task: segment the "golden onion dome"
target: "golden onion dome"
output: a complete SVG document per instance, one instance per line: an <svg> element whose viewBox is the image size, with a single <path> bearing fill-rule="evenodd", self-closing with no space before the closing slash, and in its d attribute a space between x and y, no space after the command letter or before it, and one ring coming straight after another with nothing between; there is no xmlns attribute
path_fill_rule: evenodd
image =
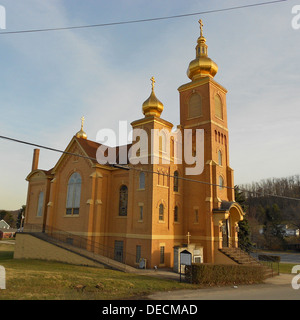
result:
<svg viewBox="0 0 300 320"><path fill-rule="evenodd" d="M163 104L159 101L154 92L154 86L155 80L153 76L150 80L152 81L152 90L150 95L148 99L144 102L142 107L143 113L146 116L144 117L151 116L155 116L160 117L161 114L164 108Z"/></svg>
<svg viewBox="0 0 300 320"><path fill-rule="evenodd" d="M79 138L87 139L87 135L83 130L83 126L85 118L83 116L81 119L81 127L80 131L79 131L76 133L76 137Z"/></svg>
<svg viewBox="0 0 300 320"><path fill-rule="evenodd" d="M200 28L200 36L197 41L196 52L196 58L192 61L190 63L187 72L188 77L193 81L204 77L209 77L213 78L216 74L218 70L218 66L217 65L213 60L208 57L207 52L206 38L203 35L203 25L202 20L199 20Z"/></svg>

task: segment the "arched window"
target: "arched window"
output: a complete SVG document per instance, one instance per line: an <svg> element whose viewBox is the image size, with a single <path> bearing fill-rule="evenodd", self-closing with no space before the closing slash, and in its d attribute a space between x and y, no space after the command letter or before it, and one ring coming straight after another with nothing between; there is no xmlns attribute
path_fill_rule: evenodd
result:
<svg viewBox="0 0 300 320"><path fill-rule="evenodd" d="M44 193L41 191L39 194L38 203L37 216L40 217L43 215L43 209L44 197Z"/></svg>
<svg viewBox="0 0 300 320"><path fill-rule="evenodd" d="M221 167L222 165L222 153L220 149L218 152L218 163Z"/></svg>
<svg viewBox="0 0 300 320"><path fill-rule="evenodd" d="M139 176L139 189L145 189L145 173L143 172L141 172Z"/></svg>
<svg viewBox="0 0 300 320"><path fill-rule="evenodd" d="M216 117L221 118L219 119L223 119L223 112L222 103L221 99L219 95L216 95L214 99L215 105L215 113Z"/></svg>
<svg viewBox="0 0 300 320"><path fill-rule="evenodd" d="M224 185L224 180L221 175L220 177L219 175L219 188L222 189L223 189Z"/></svg>
<svg viewBox="0 0 300 320"><path fill-rule="evenodd" d="M179 221L178 210L178 206L175 206L174 211L174 222L178 222Z"/></svg>
<svg viewBox="0 0 300 320"><path fill-rule="evenodd" d="M175 171L174 174L174 183L173 190L174 192L178 192L179 188L179 183L178 178L179 174L178 171Z"/></svg>
<svg viewBox="0 0 300 320"><path fill-rule="evenodd" d="M163 204L160 204L159 207L159 220L162 221L164 220L164 208Z"/></svg>
<svg viewBox="0 0 300 320"><path fill-rule="evenodd" d="M161 130L159 134L160 134L159 137L159 151L162 152L167 152L167 137L165 132L163 131L165 130Z"/></svg>
<svg viewBox="0 0 300 320"><path fill-rule="evenodd" d="M71 175L71 176L68 182L67 200L66 209L66 214L68 215L72 215L79 214L80 203L81 191L81 184L82 182L80 174L76 172Z"/></svg>
<svg viewBox="0 0 300 320"><path fill-rule="evenodd" d="M202 115L202 100L200 95L196 93L195 93L191 95L189 102L188 117L191 118L198 117Z"/></svg>
<svg viewBox="0 0 300 320"><path fill-rule="evenodd" d="M120 187L119 196L119 216L127 216L127 212L128 196L128 190L127 186L123 185Z"/></svg>

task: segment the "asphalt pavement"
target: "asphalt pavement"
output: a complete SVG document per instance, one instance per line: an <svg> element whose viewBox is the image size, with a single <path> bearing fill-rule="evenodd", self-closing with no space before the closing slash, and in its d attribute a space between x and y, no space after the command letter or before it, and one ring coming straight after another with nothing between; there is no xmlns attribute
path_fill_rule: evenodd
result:
<svg viewBox="0 0 300 320"><path fill-rule="evenodd" d="M267 279L263 284L232 286L206 288L202 289L188 290L180 290L176 291L160 292L149 295L147 298L151 300L300 300L300 289L293 289L292 284L292 279L296 276L293 274L283 274Z"/></svg>
<svg viewBox="0 0 300 320"><path fill-rule="evenodd" d="M275 251L262 251L258 253L260 254L278 256L280 256L280 261L281 263L285 263L300 264L300 253L294 252L295 253L291 252Z"/></svg>

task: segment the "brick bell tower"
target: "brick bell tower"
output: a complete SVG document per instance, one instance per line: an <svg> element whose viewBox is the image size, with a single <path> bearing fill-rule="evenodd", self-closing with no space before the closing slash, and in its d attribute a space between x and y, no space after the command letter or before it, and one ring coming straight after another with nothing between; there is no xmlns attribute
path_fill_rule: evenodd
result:
<svg viewBox="0 0 300 320"><path fill-rule="evenodd" d="M237 246L237 221L242 220L241 211L229 224L229 211L223 211L224 204L234 202L234 192L233 171L229 166L228 132L227 121L226 96L227 90L213 79L219 69L216 63L208 57L208 47L206 43L206 39L203 35L203 27L202 20L199 20L200 28L200 36L197 41L196 50L196 58L190 62L187 73L191 81L179 87L180 101L180 126L182 130L191 128L193 137L193 156L198 152L202 152L204 159L204 168L201 174L193 175L184 176L197 182L184 181L184 202L185 222L184 231L191 234L191 240L197 244L203 246L204 256L204 262L216 263L216 252L223 246ZM204 155L203 149L199 148L199 143L196 139L196 129L204 129ZM185 169L189 167L185 162L183 165Z"/></svg>

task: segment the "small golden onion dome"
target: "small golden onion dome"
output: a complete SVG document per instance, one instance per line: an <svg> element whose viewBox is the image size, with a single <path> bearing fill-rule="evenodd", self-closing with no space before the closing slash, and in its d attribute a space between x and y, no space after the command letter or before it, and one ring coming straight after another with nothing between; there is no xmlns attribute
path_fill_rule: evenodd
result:
<svg viewBox="0 0 300 320"><path fill-rule="evenodd" d="M213 78L216 74L218 70L218 66L217 65L213 60L208 57L207 52L206 38L203 35L203 31L202 26L203 28L202 20L199 20L200 26L200 36L198 39L196 49L196 58L192 61L190 63L187 72L188 77L193 81L204 77L209 77Z"/></svg>
<svg viewBox="0 0 300 320"><path fill-rule="evenodd" d="M153 76L150 80L152 81L152 90L150 95L148 99L144 102L142 107L143 113L145 116L145 117L149 116L153 116L160 117L161 114L164 108L163 104L158 100L154 92L154 86L155 80Z"/></svg>
<svg viewBox="0 0 300 320"><path fill-rule="evenodd" d="M85 118L83 116L81 119L81 127L80 131L79 131L76 133L76 137L79 138L87 139L87 135L83 130L83 126Z"/></svg>

